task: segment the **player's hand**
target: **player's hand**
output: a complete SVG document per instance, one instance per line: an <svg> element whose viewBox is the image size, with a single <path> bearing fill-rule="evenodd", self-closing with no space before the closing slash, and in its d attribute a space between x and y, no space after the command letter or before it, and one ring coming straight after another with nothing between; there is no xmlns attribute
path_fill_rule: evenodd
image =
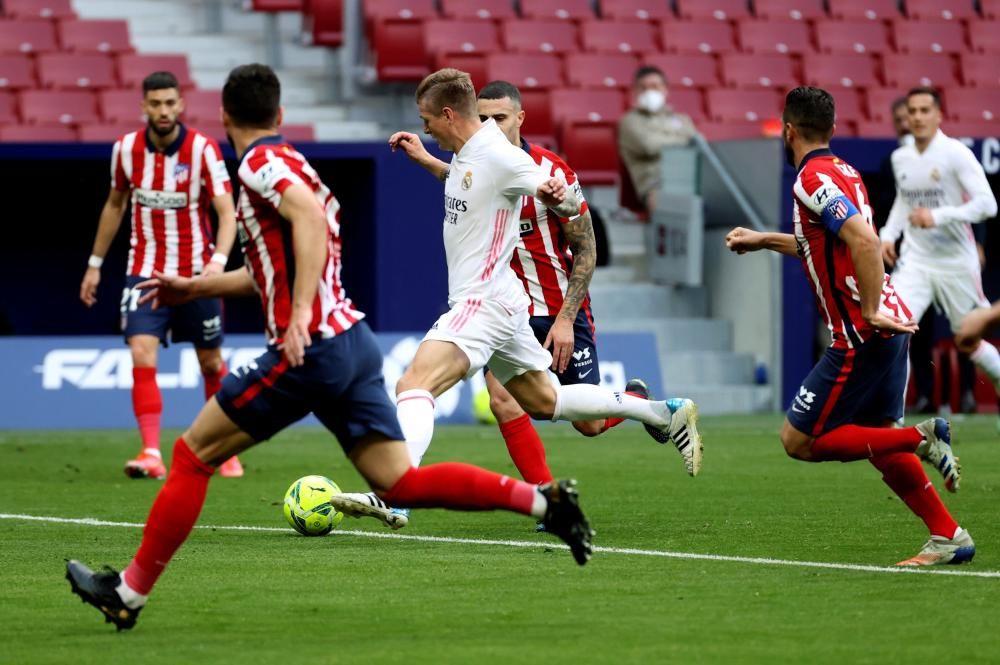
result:
<svg viewBox="0 0 1000 665"><path fill-rule="evenodd" d="M881 252L884 263L890 268L894 267L898 257L896 250L896 246L895 242L881 242Z"/></svg>
<svg viewBox="0 0 1000 665"><path fill-rule="evenodd" d="M144 291L136 303L142 305L152 301L153 310L165 306L171 306L183 304L196 298L195 289L197 285L196 278L173 276L154 271L153 277L137 284L134 288Z"/></svg>
<svg viewBox="0 0 1000 665"><path fill-rule="evenodd" d="M283 350L290 366L295 367L301 366L304 362L305 356L305 348L311 345L311 339L309 328L312 318L312 306L293 306L290 324L283 337L282 343L278 346Z"/></svg>
<svg viewBox="0 0 1000 665"><path fill-rule="evenodd" d="M85 273L80 289L80 300L88 307L93 306L97 301L96 296L96 292L100 279L100 271L98 268L88 267Z"/></svg>
<svg viewBox="0 0 1000 665"><path fill-rule="evenodd" d="M559 316L552 325L544 342L543 347L551 350L553 361L551 367L556 373L562 373L567 369L574 349L574 341L573 322L563 317Z"/></svg>
<svg viewBox="0 0 1000 665"><path fill-rule="evenodd" d="M936 224L930 210L926 208L920 207L912 210L909 216L909 220L912 225L918 228L933 228Z"/></svg>
<svg viewBox="0 0 1000 665"><path fill-rule="evenodd" d="M221 274L225 271L225 267L226 266L214 261L209 261L204 267L201 274L206 275Z"/></svg>
<svg viewBox="0 0 1000 665"><path fill-rule="evenodd" d="M736 227L729 232L725 238L727 248L741 255L750 252L760 250L762 246L763 235L761 233L741 227Z"/></svg>
<svg viewBox="0 0 1000 665"><path fill-rule="evenodd" d="M880 331L891 333L915 333L918 329L918 323L913 320L905 321L895 316L888 315L880 311L871 316L865 318L866 323Z"/></svg>
<svg viewBox="0 0 1000 665"><path fill-rule="evenodd" d="M562 203L566 198L566 190L565 183L559 178L552 177L540 185L536 192L536 197L540 199L545 207L555 207Z"/></svg>
<svg viewBox="0 0 1000 665"><path fill-rule="evenodd" d="M967 352L973 351L989 329L992 317L992 309L980 308L969 312L962 320L959 329L955 335L956 345L960 351Z"/></svg>
<svg viewBox="0 0 1000 665"><path fill-rule="evenodd" d="M396 132L390 136L388 143L393 152L400 148L411 159L418 163L424 163L427 159L431 157L419 136L409 132Z"/></svg>

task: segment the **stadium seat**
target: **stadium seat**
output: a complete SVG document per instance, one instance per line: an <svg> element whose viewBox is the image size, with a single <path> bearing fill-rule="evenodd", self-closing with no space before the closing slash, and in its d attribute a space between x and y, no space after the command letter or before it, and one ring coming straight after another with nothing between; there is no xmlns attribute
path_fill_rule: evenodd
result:
<svg viewBox="0 0 1000 665"><path fill-rule="evenodd" d="M130 124L137 125L146 123L146 119L142 110L142 97L140 92L134 89L123 90L117 89L113 90L103 90L98 93L98 105L104 124Z"/></svg>
<svg viewBox="0 0 1000 665"><path fill-rule="evenodd" d="M70 126L5 125L0 127L0 142L77 142L78 138L77 132Z"/></svg>
<svg viewBox="0 0 1000 665"><path fill-rule="evenodd" d="M855 122L867 119L861 94L857 89L840 87L834 90L830 91L834 98L836 117L838 124L838 134L843 136L844 132L841 131L843 122L855 123Z"/></svg>
<svg viewBox="0 0 1000 665"><path fill-rule="evenodd" d="M187 122L194 124L201 123L221 123L221 90L209 90L195 89L187 91L183 94L184 109L183 116Z"/></svg>
<svg viewBox="0 0 1000 665"><path fill-rule="evenodd" d="M35 72L34 60L30 56L22 54L0 55L0 89L12 90L38 87Z"/></svg>
<svg viewBox="0 0 1000 665"><path fill-rule="evenodd" d="M7 124L16 124L19 120L17 109L16 98L14 93L4 90L0 90L0 125Z"/></svg>
<svg viewBox="0 0 1000 665"><path fill-rule="evenodd" d="M519 0L521 16L530 19L550 20L550 19L579 21L596 18L594 14L589 0Z"/></svg>
<svg viewBox="0 0 1000 665"><path fill-rule="evenodd" d="M580 38L584 50L599 53L631 53L640 54L659 50L656 43L656 32L654 27L650 22L632 21L621 21L604 20L584 22L580 28Z"/></svg>
<svg viewBox="0 0 1000 665"><path fill-rule="evenodd" d="M116 141L125 134L141 129L141 125L134 123L129 124L123 122L109 124L103 123L89 124L81 125L78 129L79 140L83 142L104 143L112 143Z"/></svg>
<svg viewBox="0 0 1000 665"><path fill-rule="evenodd" d="M754 14L758 19L777 20L793 20L798 21L825 18L826 14L822 0L753 0Z"/></svg>
<svg viewBox="0 0 1000 665"><path fill-rule="evenodd" d="M506 49L519 52L530 53L534 52L562 54L572 52L579 49L576 26L571 23L553 19L549 20L508 20L503 22L501 28L502 41Z"/></svg>
<svg viewBox="0 0 1000 665"><path fill-rule="evenodd" d="M626 54L571 53L566 55L564 62L567 82L571 86L583 88L602 88L607 87L623 89L630 87L635 73L638 67L638 60L634 55Z"/></svg>
<svg viewBox="0 0 1000 665"><path fill-rule="evenodd" d="M737 119L722 122L712 121L705 121L698 124L697 130L709 141L743 140L761 138L763 135L760 121L750 121Z"/></svg>
<svg viewBox="0 0 1000 665"><path fill-rule="evenodd" d="M434 0L367 0L362 3L364 13L365 34L372 40L376 25L385 21L418 22L439 17Z"/></svg>
<svg viewBox="0 0 1000 665"><path fill-rule="evenodd" d="M579 121L596 122L611 122L616 123L625 110L626 97L624 93L615 89L596 90L568 89L555 89L550 92L550 112L554 123L559 126L565 122Z"/></svg>
<svg viewBox="0 0 1000 665"><path fill-rule="evenodd" d="M957 119L965 121L1000 121L1000 89L964 88L951 88L943 91L943 106L945 114L949 119Z"/></svg>
<svg viewBox="0 0 1000 665"><path fill-rule="evenodd" d="M866 90L866 105L868 116L870 120L886 124L889 131L890 135L894 133L892 130L892 105L896 100L905 95L906 89L890 88L874 88Z"/></svg>
<svg viewBox="0 0 1000 665"><path fill-rule="evenodd" d="M952 57L947 55L913 54L902 54L888 53L883 55L883 78L885 85L890 87L907 88L919 86L949 87L959 85Z"/></svg>
<svg viewBox="0 0 1000 665"><path fill-rule="evenodd" d="M20 115L28 123L40 125L81 124L98 122L95 93L88 91L75 90L73 91L27 90L19 93L20 103Z"/></svg>
<svg viewBox="0 0 1000 665"><path fill-rule="evenodd" d="M737 20L750 17L747 0L677 0L677 13L681 18L689 20L701 20L712 19L722 21L728 21Z"/></svg>
<svg viewBox="0 0 1000 665"><path fill-rule="evenodd" d="M281 135L288 141L292 143L304 143L316 141L315 129L312 124L282 124L279 129Z"/></svg>
<svg viewBox="0 0 1000 665"><path fill-rule="evenodd" d="M643 59L643 64L657 67L664 72L669 85L675 89L679 86L705 88L720 85L720 81L716 56L701 54L663 54L655 53L646 55Z"/></svg>
<svg viewBox="0 0 1000 665"><path fill-rule="evenodd" d="M781 95L776 91L769 89L744 90L724 89L711 89L706 92L706 97L709 117L717 121L745 120L756 121L780 117L782 105Z"/></svg>
<svg viewBox="0 0 1000 665"><path fill-rule="evenodd" d="M617 144L617 127L615 123L607 122L596 122L576 121L566 123L563 127L560 136L560 145L567 162L574 170L582 183L589 185L611 185L617 181L619 170L619 162Z"/></svg>
<svg viewBox="0 0 1000 665"><path fill-rule="evenodd" d="M227 144L227 134L224 126L219 120L212 122L207 121L201 122L194 126L199 132L216 140L221 145Z"/></svg>
<svg viewBox="0 0 1000 665"><path fill-rule="evenodd" d="M477 52L481 53L495 51L499 49L500 44L496 27L492 22L477 20L454 20L445 19L426 21L424 30L425 46L428 53L435 54L441 52L470 53Z"/></svg>
<svg viewBox="0 0 1000 665"><path fill-rule="evenodd" d="M304 5L303 0L251 0L250 8L254 11L268 12L303 11Z"/></svg>
<svg viewBox="0 0 1000 665"><path fill-rule="evenodd" d="M900 17L899 7L897 0L828 0L828 10L831 18L839 19L885 21L893 20Z"/></svg>
<svg viewBox="0 0 1000 665"><path fill-rule="evenodd" d="M127 20L80 20L72 19L60 22L58 31L61 45L63 49L77 52L130 53L134 50L131 44Z"/></svg>
<svg viewBox="0 0 1000 665"><path fill-rule="evenodd" d="M517 53L494 53L487 56L487 75L489 80L506 80L523 89L537 88L546 89L562 86L564 82L562 76L560 59L556 56L539 53L535 54Z"/></svg>
<svg viewBox="0 0 1000 665"><path fill-rule="evenodd" d="M927 20L975 20L979 18L971 1L967 0L905 0L905 8L906 14L910 19Z"/></svg>
<svg viewBox="0 0 1000 665"><path fill-rule="evenodd" d="M665 52L680 53L724 53L733 52L737 50L732 27L729 22L719 21L680 22L662 22L660 29L660 42Z"/></svg>
<svg viewBox="0 0 1000 665"><path fill-rule="evenodd" d="M825 53L863 53L876 54L892 50L889 38L889 32L885 23L881 21L824 21L816 24L815 32L818 51Z"/></svg>
<svg viewBox="0 0 1000 665"><path fill-rule="evenodd" d="M51 53L39 55L37 60L38 76L40 87L62 89L89 88L96 89L117 87L118 83L115 73L114 62L112 56L93 53L80 54L70 53Z"/></svg>
<svg viewBox="0 0 1000 665"><path fill-rule="evenodd" d="M891 120L860 120L855 123L856 136L864 138L896 138L894 129Z"/></svg>
<svg viewBox="0 0 1000 665"><path fill-rule="evenodd" d="M731 87L753 88L760 87L789 89L798 85L799 81L794 62L790 56L779 54L741 54L725 54L720 57L721 77L724 85Z"/></svg>
<svg viewBox="0 0 1000 665"><path fill-rule="evenodd" d="M303 17L303 28L311 37L311 43L318 46L339 47L343 41L343 0L307 0Z"/></svg>
<svg viewBox="0 0 1000 665"><path fill-rule="evenodd" d="M0 53L37 53L54 52L59 50L55 27L51 21L39 19L26 19L20 20L0 19Z"/></svg>
<svg viewBox="0 0 1000 665"><path fill-rule="evenodd" d="M529 137L529 142L538 143L548 146L556 144L557 129L551 114L550 90L523 88L519 86L522 108L526 114L521 130L522 135Z"/></svg>
<svg viewBox="0 0 1000 665"><path fill-rule="evenodd" d="M805 22L799 21L778 20L766 21L747 20L737 23L737 35L742 50L746 52L757 53L800 54L813 51L808 26Z"/></svg>
<svg viewBox="0 0 1000 665"><path fill-rule="evenodd" d="M979 53L1000 54L1000 39L997 39L997 35L1000 35L1000 21L990 21L985 20L969 22L969 41L971 49L975 52Z"/></svg>
<svg viewBox="0 0 1000 665"><path fill-rule="evenodd" d="M454 68L469 74L474 87L478 90L488 82L487 75L487 54L482 52L463 52L441 51L434 55L434 69L436 70L448 67Z"/></svg>
<svg viewBox="0 0 1000 665"><path fill-rule="evenodd" d="M155 71L169 71L176 77L182 89L194 87L194 83L191 77L187 56L182 54L123 54L117 57L118 77L123 87L140 88L144 78Z"/></svg>
<svg viewBox="0 0 1000 665"><path fill-rule="evenodd" d="M979 4L981 9L982 15L985 19L992 20L1000 19L1000 0L979 0ZM971 27L972 22L970 22Z"/></svg>
<svg viewBox="0 0 1000 665"><path fill-rule="evenodd" d="M944 129L948 135L955 137L966 138L993 138L1000 137L1000 119L995 119L991 121L981 120L982 121L967 120L950 121L944 124Z"/></svg>
<svg viewBox="0 0 1000 665"><path fill-rule="evenodd" d="M374 22L372 43L375 54L377 79L384 81L419 81L430 73L427 54L424 48L423 21L385 19Z"/></svg>
<svg viewBox="0 0 1000 665"><path fill-rule="evenodd" d="M961 65L960 70L966 86L993 88L1000 87L1000 68L997 57L991 54L963 53L960 58Z"/></svg>
<svg viewBox="0 0 1000 665"><path fill-rule="evenodd" d="M670 106L675 111L689 116L696 123L706 119L709 116L706 114L704 97L700 89L694 88L679 88L675 87L668 89L667 102Z"/></svg>
<svg viewBox="0 0 1000 665"><path fill-rule="evenodd" d="M510 0L442 0L441 7L443 16L454 19L464 19L499 20L511 18L516 18L517 15Z"/></svg>
<svg viewBox="0 0 1000 665"><path fill-rule="evenodd" d="M599 6L601 15L604 19L621 20L631 20L635 19L647 21L659 21L672 20L676 18L668 2L660 0L600 0Z"/></svg>
<svg viewBox="0 0 1000 665"><path fill-rule="evenodd" d="M966 49L962 23L954 21L922 21L896 20L893 25L893 33L896 50L905 53L958 53Z"/></svg>
<svg viewBox="0 0 1000 665"><path fill-rule="evenodd" d="M4 14L9 17L20 18L67 19L77 17L70 0L4 0L2 4Z"/></svg>
<svg viewBox="0 0 1000 665"><path fill-rule="evenodd" d="M851 53L847 54L804 54L802 62L804 84L827 88L846 87L868 87L880 85L874 58L867 54Z"/></svg>

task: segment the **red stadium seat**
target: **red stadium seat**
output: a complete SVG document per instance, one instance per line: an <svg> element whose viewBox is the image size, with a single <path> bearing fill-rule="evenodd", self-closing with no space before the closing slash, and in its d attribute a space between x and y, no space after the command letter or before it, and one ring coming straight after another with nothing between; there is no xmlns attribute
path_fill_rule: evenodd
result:
<svg viewBox="0 0 1000 665"><path fill-rule="evenodd" d="M905 95L906 89L890 88L873 88L866 91L866 105L869 119L878 122L885 123L890 135L894 134L892 127L892 107L896 100Z"/></svg>
<svg viewBox="0 0 1000 665"><path fill-rule="evenodd" d="M625 54L569 53L565 58L565 67L567 83L572 86L583 88L600 88L607 87L623 89L631 86L634 75L638 67L638 60L634 55Z"/></svg>
<svg viewBox="0 0 1000 665"><path fill-rule="evenodd" d="M14 93L0 89L0 125L7 124L16 124L19 120L17 109L16 98Z"/></svg>
<svg viewBox="0 0 1000 665"><path fill-rule="evenodd" d="M213 122L207 121L201 122L194 126L199 132L214 139L222 145L225 145L227 141L227 134L224 125L218 120Z"/></svg>
<svg viewBox="0 0 1000 665"><path fill-rule="evenodd" d="M577 29L575 24L557 20L509 20L503 22L501 28L502 40L506 48L513 51L529 53L535 52L560 54L572 52L578 50Z"/></svg>
<svg viewBox="0 0 1000 665"><path fill-rule="evenodd" d="M897 0L828 0L828 10L831 17L838 19L889 21L898 18L900 14Z"/></svg>
<svg viewBox="0 0 1000 665"><path fill-rule="evenodd" d="M118 53L130 53L134 50L131 44L127 20L83 20L71 19L60 22L59 27L59 38L64 50L83 52Z"/></svg>
<svg viewBox="0 0 1000 665"><path fill-rule="evenodd" d="M662 22L660 30L660 42L665 52L680 53L724 53L733 52L737 50L732 27L729 22L716 21L684 22Z"/></svg>
<svg viewBox="0 0 1000 665"><path fill-rule="evenodd" d="M519 4L522 17L530 19L551 20L549 19L581 21L595 18L591 5L589 0L520 0Z"/></svg>
<svg viewBox="0 0 1000 665"><path fill-rule="evenodd" d="M48 126L26 125L7 125L0 127L0 142L22 142L26 143L43 142L77 142L78 138L77 132L71 126Z"/></svg>
<svg viewBox="0 0 1000 665"><path fill-rule="evenodd" d="M81 124L98 122L95 93L88 91L78 91L25 90L20 93L20 115L26 122L39 125Z"/></svg>
<svg viewBox="0 0 1000 665"><path fill-rule="evenodd" d="M984 18L990 20L1000 19L1000 0L979 0L979 4Z"/></svg>
<svg viewBox="0 0 1000 665"><path fill-rule="evenodd" d="M566 122L578 121L597 122L609 122L616 123L625 110L626 96L619 90L614 89L598 90L564 89L554 89L550 94L551 115L555 124L559 126Z"/></svg>
<svg viewBox="0 0 1000 665"><path fill-rule="evenodd" d="M195 89L187 91L182 95L184 106L183 116L185 121L193 124L204 123L221 123L221 109L222 103L221 90L209 90Z"/></svg>
<svg viewBox="0 0 1000 665"><path fill-rule="evenodd" d="M600 0L600 13L604 19L623 20L630 20L635 19L647 21L659 21L672 20L676 18L668 2L660 0Z"/></svg>
<svg viewBox="0 0 1000 665"><path fill-rule="evenodd" d="M15 18L31 18L60 19L75 18L76 14L72 6L71 0L3 0L3 13L7 16Z"/></svg>
<svg viewBox="0 0 1000 665"><path fill-rule="evenodd" d="M418 22L435 18L439 18L434 0L367 0L361 4L364 10L365 32L369 39L373 38L376 25L388 21Z"/></svg>
<svg viewBox="0 0 1000 665"><path fill-rule="evenodd" d="M695 87L705 88L720 85L718 63L715 56L699 54L655 54L647 54L643 59L643 64L658 67L665 75L670 86Z"/></svg>
<svg viewBox="0 0 1000 665"><path fill-rule="evenodd" d="M993 138L1000 137L1000 119L995 119L991 121L951 121L947 122L944 128L948 135L961 138Z"/></svg>
<svg viewBox="0 0 1000 665"><path fill-rule="evenodd" d="M960 68L964 81L967 86L994 88L1000 87L1000 69L997 56L988 54L963 53L960 60L961 64Z"/></svg>
<svg viewBox="0 0 1000 665"><path fill-rule="evenodd" d="M794 62L790 56L778 54L726 54L720 57L722 84L732 87L754 88L759 87L788 89L798 85L799 81Z"/></svg>
<svg viewBox="0 0 1000 665"><path fill-rule="evenodd" d="M254 11L268 12L303 11L304 5L303 0L251 0L251 9Z"/></svg>
<svg viewBox="0 0 1000 665"><path fill-rule="evenodd" d="M801 54L813 51L810 37L808 25L801 21L762 21L748 20L737 23L737 34L742 50L746 52L761 53Z"/></svg>
<svg viewBox="0 0 1000 665"><path fill-rule="evenodd" d="M425 46L428 53L435 54L441 52L470 53L478 53L497 51L500 46L497 29L492 22L477 20L451 20L446 19L426 21L424 30Z"/></svg>
<svg viewBox="0 0 1000 665"><path fill-rule="evenodd" d="M135 123L118 123L108 124L100 123L98 124L91 124L81 125L78 129L79 140L83 142L104 143L112 143L116 141L125 134L138 130L142 126Z"/></svg>
<svg viewBox="0 0 1000 665"><path fill-rule="evenodd" d="M883 80L888 87L908 88L916 86L924 86L945 87L960 85L956 73L954 63L951 56L945 55L911 54L887 54L883 55Z"/></svg>
<svg viewBox="0 0 1000 665"><path fill-rule="evenodd" d="M674 111L687 115L696 123L701 121L707 118L704 98L701 91L696 88L668 88L667 102Z"/></svg>
<svg viewBox="0 0 1000 665"><path fill-rule="evenodd" d="M1000 21L983 21L969 22L969 40L971 48L974 52L981 53L1000 54L1000 39L997 39L997 35L1000 35Z"/></svg>
<svg viewBox="0 0 1000 665"><path fill-rule="evenodd" d="M977 20L979 17L972 3L968 0L905 0L905 7L907 16L912 19L949 20Z"/></svg>
<svg viewBox="0 0 1000 665"><path fill-rule="evenodd" d="M463 71L469 74L474 87L478 90L488 82L487 73L487 54L480 52L454 52L444 51L435 54L434 65L434 70L450 67Z"/></svg>
<svg viewBox="0 0 1000 665"><path fill-rule="evenodd" d="M96 89L117 87L118 83L115 73L114 60L110 55L92 54L51 53L38 56L38 76L41 87L63 89L88 88Z"/></svg>
<svg viewBox="0 0 1000 665"><path fill-rule="evenodd" d="M442 0L442 13L445 17L455 19L464 19L497 20L515 18L517 15L510 0Z"/></svg>
<svg viewBox="0 0 1000 665"><path fill-rule="evenodd" d="M723 21L736 20L749 17L748 3L744 0L677 0L677 11L679 16L684 19L702 20L711 19Z"/></svg>
<svg viewBox="0 0 1000 665"><path fill-rule="evenodd" d="M105 90L98 93L98 103L101 117L105 124L123 124L144 125L147 121L142 108L142 93L131 88L130 90Z"/></svg>
<svg viewBox="0 0 1000 665"><path fill-rule="evenodd" d="M577 121L565 124L562 129L560 144L567 162L577 175L581 183L589 185L610 185L617 181L619 170L619 164L617 144L617 128L614 123Z"/></svg>
<svg viewBox="0 0 1000 665"><path fill-rule="evenodd" d="M881 85L873 56L866 54L849 53L851 54L804 54L802 64L804 84L826 88L847 87L868 87Z"/></svg>
<svg viewBox="0 0 1000 665"><path fill-rule="evenodd" d="M711 89L706 92L706 96L709 116L713 119L719 121L740 120L759 121L767 119L780 117L782 105L782 96L776 91L769 89L743 90L733 89Z"/></svg>
<svg viewBox="0 0 1000 665"><path fill-rule="evenodd" d="M335 47L339 47L343 41L343 0L306 0L303 18L303 30L309 34L313 45Z"/></svg>
<svg viewBox="0 0 1000 665"><path fill-rule="evenodd" d="M372 44L375 52L377 79L384 81L419 81L430 73L427 54L424 49L423 23L418 21L404 20L379 20L374 23Z"/></svg>
<svg viewBox="0 0 1000 665"><path fill-rule="evenodd" d="M195 86L191 76L187 56L182 54L123 54L117 57L119 80L124 87L136 88L141 86L143 79L153 72L162 71L170 72L177 78L182 90Z"/></svg>
<svg viewBox="0 0 1000 665"><path fill-rule="evenodd" d="M707 121L698 124L698 130L708 141L744 140L762 138L763 134L760 121L733 120L723 122Z"/></svg>
<svg viewBox="0 0 1000 665"><path fill-rule="evenodd" d="M55 27L51 21L38 19L8 20L0 19L0 53L37 53L54 52L59 50Z"/></svg>
<svg viewBox="0 0 1000 665"><path fill-rule="evenodd" d="M860 120L855 123L856 132L856 136L864 138L896 138L894 129L891 120Z"/></svg>
<svg viewBox="0 0 1000 665"><path fill-rule="evenodd" d="M525 112L525 120L521 129L521 134L529 137L530 142L543 144L547 146L554 145L556 141L556 126L551 114L550 91L541 89L524 89L519 86L522 108Z"/></svg>
<svg viewBox="0 0 1000 665"><path fill-rule="evenodd" d="M844 122L849 122L853 123L858 121L867 119L861 94L857 89L843 87L830 91L834 98L836 117L838 124L838 134L845 135L840 130Z"/></svg>
<svg viewBox="0 0 1000 665"><path fill-rule="evenodd" d="M533 88L546 89L563 86L563 80L560 61L558 57L546 54L496 53L488 55L487 62L487 73L489 80L506 80L524 90Z"/></svg>
<svg viewBox="0 0 1000 665"><path fill-rule="evenodd" d="M889 39L889 32L884 22L878 21L829 21L817 23L815 31L818 50L825 53L839 53L843 54L852 53L880 53L892 50Z"/></svg>
<svg viewBox="0 0 1000 665"><path fill-rule="evenodd" d="M963 27L958 21L921 21L899 20L893 24L894 41L897 51L908 53L958 53L966 50Z"/></svg>
<svg viewBox="0 0 1000 665"><path fill-rule="evenodd" d="M631 53L640 54L658 50L656 42L656 32L652 23L635 21L618 21L604 20L583 22L580 29L580 37L584 50L599 53Z"/></svg>
<svg viewBox="0 0 1000 665"><path fill-rule="evenodd" d="M943 105L945 113L948 118L966 121L1000 121L1000 89L964 88L954 88L943 91Z"/></svg>
<svg viewBox="0 0 1000 665"><path fill-rule="evenodd" d="M316 141L315 129L312 124L282 124L279 129L280 134L288 141L292 143L304 143Z"/></svg>
<svg viewBox="0 0 1000 665"><path fill-rule="evenodd" d="M754 12L758 19L781 20L793 20L798 21L825 18L826 14L822 0L754 0Z"/></svg>
<svg viewBox="0 0 1000 665"><path fill-rule="evenodd" d="M34 62L30 56L19 54L11 54L7 55L0 55L0 89L10 90L37 87Z"/></svg>

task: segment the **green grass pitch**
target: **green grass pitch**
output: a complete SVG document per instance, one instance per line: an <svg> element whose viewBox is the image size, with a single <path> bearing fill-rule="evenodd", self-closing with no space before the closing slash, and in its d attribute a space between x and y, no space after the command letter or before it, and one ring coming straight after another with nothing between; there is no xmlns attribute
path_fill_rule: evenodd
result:
<svg viewBox="0 0 1000 665"><path fill-rule="evenodd" d="M415 511L404 535L538 543L533 547L336 534L306 539L286 528L279 504L286 488L299 475L326 474L346 489L361 489L360 480L326 432L304 428L290 431L244 454L245 478L213 480L199 524L271 527L262 531L197 529L175 558L132 632L119 633L70 593L62 568L65 557L122 568L139 543L139 528L27 521L11 514L142 523L160 482L127 480L120 468L137 446L133 432L0 432L0 649L0 663L451 663L521 662L579 663L989 663L1000 653L1000 523L1000 442L993 419L983 416L954 422L955 448L963 463L962 491L944 499L978 544L974 564L945 569L962 575L919 574L600 551L581 569L552 537L533 533L533 520L512 514ZM584 439L565 424L540 427L555 474L576 477L599 547L885 567L916 553L927 537L923 527L888 490L868 462L807 464L786 458L777 439L779 416L702 418L706 450L703 473L691 480L672 447L656 445L636 426L624 426L596 439ZM490 427L439 427L426 462L461 460L514 474L498 431ZM346 519L340 530L391 534L378 523Z"/></svg>

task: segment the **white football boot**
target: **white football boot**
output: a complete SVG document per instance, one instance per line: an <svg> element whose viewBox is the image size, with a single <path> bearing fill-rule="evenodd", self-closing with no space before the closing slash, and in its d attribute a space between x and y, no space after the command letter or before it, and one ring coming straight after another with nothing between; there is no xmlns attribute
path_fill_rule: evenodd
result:
<svg viewBox="0 0 1000 665"><path fill-rule="evenodd" d="M338 511L353 518L370 517L374 518L393 529L399 529L405 527L408 523L408 517L393 511L375 493L339 493L330 498L331 505Z"/></svg>
<svg viewBox="0 0 1000 665"><path fill-rule="evenodd" d="M950 492L955 493L960 489L961 471L958 458L954 456L950 441L951 435L949 422L943 418L937 417L919 423L915 426L923 435L925 439L917 448L915 452L918 457L934 466L942 475L946 489Z"/></svg>
<svg viewBox="0 0 1000 665"><path fill-rule="evenodd" d="M976 552L974 541L966 530L958 527L952 539L948 539L941 536L931 536L920 552L912 558L899 562L896 566L926 566L948 564L954 565L971 562Z"/></svg>
<svg viewBox="0 0 1000 665"><path fill-rule="evenodd" d="M694 478L699 472L702 464L703 448L703 443L697 428L698 409L696 405L692 400L684 398L671 398L662 403L665 407L669 418L668 424L664 428L646 424L645 428L652 438L661 443L672 442L683 459L687 473Z"/></svg>

